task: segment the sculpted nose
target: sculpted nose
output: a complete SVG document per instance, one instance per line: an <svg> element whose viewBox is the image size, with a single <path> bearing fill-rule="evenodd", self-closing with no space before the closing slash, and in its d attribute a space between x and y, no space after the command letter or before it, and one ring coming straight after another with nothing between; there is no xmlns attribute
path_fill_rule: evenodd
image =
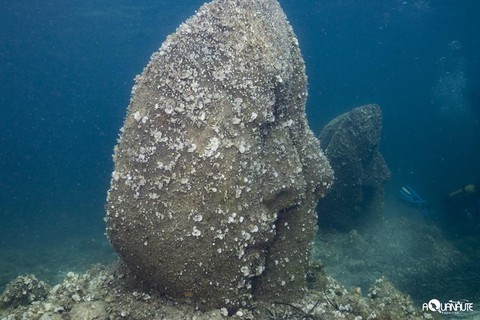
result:
<svg viewBox="0 0 480 320"><path fill-rule="evenodd" d="M276 156L270 158L265 161L265 173L268 178L263 187L263 203L273 212L277 212L300 205L305 195L306 183L303 174L302 164L293 142L285 130L274 130L267 139L265 146L266 154Z"/></svg>

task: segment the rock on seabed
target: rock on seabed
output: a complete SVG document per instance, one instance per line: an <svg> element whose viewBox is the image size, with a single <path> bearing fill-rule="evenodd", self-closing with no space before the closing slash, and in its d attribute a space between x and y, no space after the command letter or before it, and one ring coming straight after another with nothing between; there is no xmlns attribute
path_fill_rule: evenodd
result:
<svg viewBox="0 0 480 320"><path fill-rule="evenodd" d="M315 204L331 185L333 173L306 121L305 104L307 95L305 68L297 40L278 2L274 0L218 0L204 5L165 41L136 80L126 118L114 154L115 165L107 202L107 234L113 246L130 269L163 294L172 297L191 299L205 309L226 307L231 310L247 305L253 300L271 301L276 299L287 302L300 298L305 292L305 271L316 229Z"/></svg>

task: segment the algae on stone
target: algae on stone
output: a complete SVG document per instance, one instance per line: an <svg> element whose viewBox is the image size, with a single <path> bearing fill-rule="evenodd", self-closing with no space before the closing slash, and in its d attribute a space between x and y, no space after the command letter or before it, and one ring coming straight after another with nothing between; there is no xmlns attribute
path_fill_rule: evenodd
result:
<svg viewBox="0 0 480 320"><path fill-rule="evenodd" d="M203 6L165 41L136 80L127 114L114 155L115 166L107 201L107 232L112 245L129 267L167 296L191 298L205 308L222 307L233 309L249 303L253 299L266 301L279 298L288 301L301 297L305 288L305 271L309 257L309 249L316 230L315 204L331 184L333 173L307 123L305 114L306 88L305 68L297 40L277 0L217 0Z"/></svg>

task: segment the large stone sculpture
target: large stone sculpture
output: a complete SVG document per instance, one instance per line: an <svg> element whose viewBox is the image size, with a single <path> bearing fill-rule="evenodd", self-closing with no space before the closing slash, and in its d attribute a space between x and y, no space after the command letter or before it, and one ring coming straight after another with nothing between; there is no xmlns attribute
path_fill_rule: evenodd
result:
<svg viewBox="0 0 480 320"><path fill-rule="evenodd" d="M315 203L326 191L331 183L333 173L306 121L305 113L306 81L304 66L297 40L284 14L276 0L217 0L203 6L171 35L153 56L141 75L137 77L127 115L114 155L115 166L107 201L107 233L112 244L126 264L146 281L168 296L191 298L204 308L226 307L230 310L249 303L252 299L292 301L302 295L305 285L305 270L309 257L309 247L316 230Z"/></svg>
<svg viewBox="0 0 480 320"><path fill-rule="evenodd" d="M390 178L390 171L379 151L382 125L382 114L379 106L371 104L357 108L337 117L331 121L323 128L319 137L323 149L335 173L335 182L328 194L318 205L319 222L321 226L335 228L347 231L354 228L361 228L374 222L382 217L383 205L384 185Z"/></svg>

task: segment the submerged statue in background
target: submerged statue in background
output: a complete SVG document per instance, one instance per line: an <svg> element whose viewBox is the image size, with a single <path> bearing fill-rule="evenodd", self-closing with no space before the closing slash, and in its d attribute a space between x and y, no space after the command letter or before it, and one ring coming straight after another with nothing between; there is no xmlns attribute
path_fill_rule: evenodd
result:
<svg viewBox="0 0 480 320"><path fill-rule="evenodd" d="M357 108L337 117L328 123L322 130L319 137L321 145L335 173L335 182L328 194L319 204L318 208L319 216L319 222L322 227L331 227L346 231L366 225L380 219L383 215L384 184L390 179L391 173L379 151L382 125L382 114L379 106L372 104Z"/></svg>
<svg viewBox="0 0 480 320"><path fill-rule="evenodd" d="M265 301L278 300L288 302L301 297L305 287L305 271L309 257L309 248L316 231L315 205L331 184L333 173L306 121L305 111L306 91L306 75L297 40L277 0L221 0L204 5L169 37L152 57L142 74L137 77L127 115L114 155L115 166L108 195L106 220L108 237L124 262L145 281L168 296L191 298L204 308L225 307L231 310L247 304L253 299Z"/></svg>

